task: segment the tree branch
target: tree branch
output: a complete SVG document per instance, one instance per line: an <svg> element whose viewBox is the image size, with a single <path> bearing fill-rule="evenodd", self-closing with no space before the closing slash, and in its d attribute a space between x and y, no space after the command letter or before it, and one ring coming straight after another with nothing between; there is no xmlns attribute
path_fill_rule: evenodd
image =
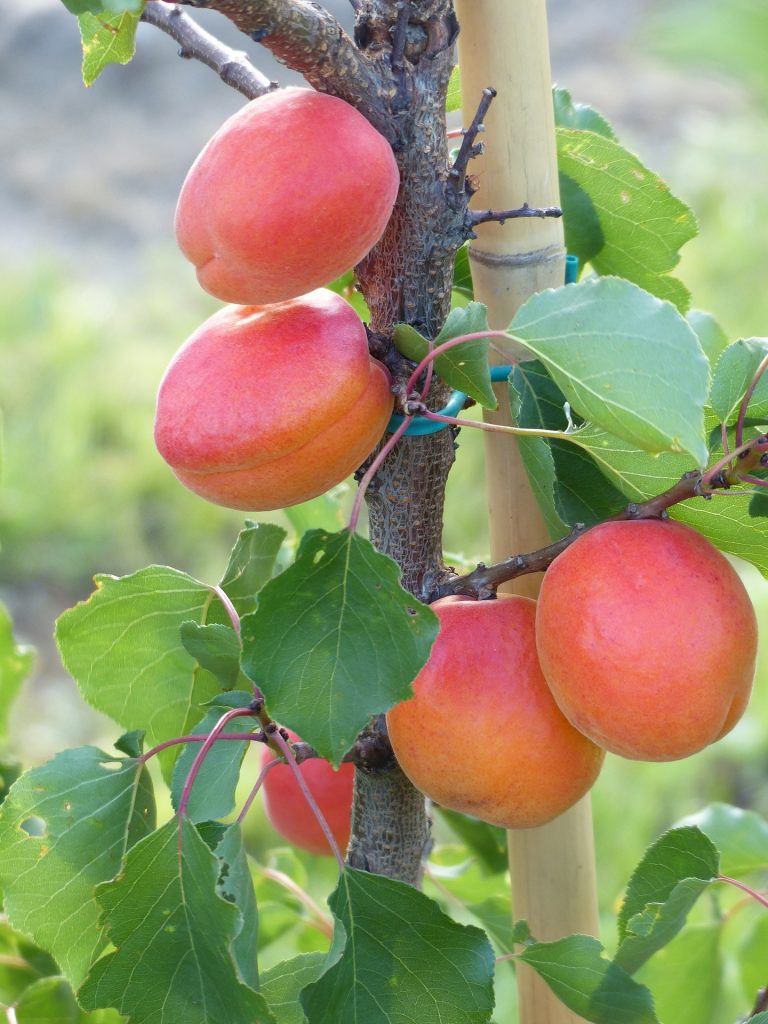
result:
<svg viewBox="0 0 768 1024"><path fill-rule="evenodd" d="M390 141L394 141L392 126L378 88L373 66L327 10L309 0L181 0L183 5L216 10L226 16L242 31L271 51L277 59L299 73L319 91L337 96L354 106Z"/></svg>
<svg viewBox="0 0 768 1024"><path fill-rule="evenodd" d="M277 88L277 83L272 82L253 66L245 52L232 50L206 31L176 5L172 5L154 0L149 0L142 15L141 20L158 28L173 38L180 45L179 56L200 61L215 71L224 82L251 100Z"/></svg>
<svg viewBox="0 0 768 1024"><path fill-rule="evenodd" d="M477 135L485 130L483 119L497 93L491 86L484 89L476 112L468 128L464 131L461 145L453 165L449 173L448 183L450 188L456 192L463 192L469 160L481 153L483 148L482 143L476 143Z"/></svg>
<svg viewBox="0 0 768 1024"><path fill-rule="evenodd" d="M539 208L531 207L526 201L521 208L498 211L488 210L480 211L468 210L469 225L473 227L479 224L493 221L503 225L509 219L531 217L551 217L556 218L562 216L562 209L558 207L549 207Z"/></svg>

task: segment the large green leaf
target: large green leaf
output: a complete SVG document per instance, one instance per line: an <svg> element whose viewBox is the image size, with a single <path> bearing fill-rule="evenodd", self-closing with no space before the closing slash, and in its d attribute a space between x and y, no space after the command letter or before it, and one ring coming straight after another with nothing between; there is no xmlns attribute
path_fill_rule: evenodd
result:
<svg viewBox="0 0 768 1024"><path fill-rule="evenodd" d="M259 934L259 922L254 885L244 841L242 830L237 824L226 829L213 851L219 861L220 873L216 890L219 895L237 907L242 917L242 925L232 943L232 953L240 981L254 989L259 990L259 979L257 957Z"/></svg>
<svg viewBox="0 0 768 1024"><path fill-rule="evenodd" d="M545 943L535 942L528 944L518 958L533 968L564 1004L585 1020L598 1024L659 1024L650 990L635 981L619 966L604 957L602 945L594 937L583 935L573 935L551 942Z"/></svg>
<svg viewBox="0 0 768 1024"><path fill-rule="evenodd" d="M0 602L0 741L7 736L8 716L10 709L17 697L22 684L29 674L33 666L34 654L30 647L17 644L14 638L12 621L4 605Z"/></svg>
<svg viewBox="0 0 768 1024"><path fill-rule="evenodd" d="M160 1024L173 1021L188 1024L274 1024L263 997L240 980L231 949L244 923L239 909L217 892L220 863L191 823L173 820L138 844L129 853L119 878L98 888L97 897L104 913L104 920L115 949L96 962L77 996L87 1010L111 1005L130 1017L131 1024Z"/></svg>
<svg viewBox="0 0 768 1024"><path fill-rule="evenodd" d="M720 1024L722 1016L718 1014L718 999L721 987L723 966L721 957L720 940L722 929L720 922L711 924L690 925L650 959L639 971L638 980L652 990L659 1018L670 1024Z"/></svg>
<svg viewBox="0 0 768 1024"><path fill-rule="evenodd" d="M737 341L725 349L717 362L711 392L711 406L722 423L730 424L736 421L743 398L762 360L768 356L768 338L753 338ZM753 419L768 418L768 371L764 371L749 402L749 416Z"/></svg>
<svg viewBox="0 0 768 1024"><path fill-rule="evenodd" d="M264 693L271 715L294 730L323 756L337 765L369 718L411 695L410 684L427 659L438 628L436 616L399 585L399 567L362 538L345 530L333 535L317 529L304 536L294 564L262 589L257 611L242 620L243 668Z"/></svg>
<svg viewBox="0 0 768 1024"><path fill-rule="evenodd" d="M278 1024L306 1024L306 1017L298 997L302 990L316 980L322 974L327 956L322 953L308 953L283 961L265 973L263 977L261 991L268 1002Z"/></svg>
<svg viewBox="0 0 768 1024"><path fill-rule="evenodd" d="M754 1001L758 991L766 986L766 949L768 949L768 913L762 912L747 929L738 947L738 965L745 1001Z"/></svg>
<svg viewBox="0 0 768 1024"><path fill-rule="evenodd" d="M691 210L671 193L667 185L618 142L594 131L577 128L556 128L559 170L588 197L602 235L603 244L599 251L580 252L573 247L573 238L568 238L569 251L590 263L598 273L624 277L661 298L670 300L684 312L691 301L687 289L669 273L679 262L679 248L696 235L696 222ZM569 212L566 206L565 215L567 221Z"/></svg>
<svg viewBox="0 0 768 1024"><path fill-rule="evenodd" d="M719 852L721 874L738 877L758 871L768 871L768 822L756 812L721 803L714 803L700 811L683 819L678 825L695 826L708 836Z"/></svg>
<svg viewBox="0 0 768 1024"><path fill-rule="evenodd" d="M703 463L708 453L704 441L704 404L707 398L709 367L693 330L669 303L663 302L627 281L606 277L535 294L517 313L508 331L543 362L550 375L579 415L642 449L653 452L674 451L688 452L696 463Z"/></svg>
<svg viewBox="0 0 768 1024"><path fill-rule="evenodd" d="M228 564L221 581L221 585L236 607L241 616L254 610L257 604L257 593L273 575L281 546L286 537L286 531L280 527L270 523L255 523L246 519L245 527L241 531L230 555Z"/></svg>
<svg viewBox="0 0 768 1024"><path fill-rule="evenodd" d="M137 760L113 757L91 746L63 752L46 764L27 772L15 783L0 810L0 881L5 893L5 908L12 924L55 957L69 981L76 987L106 941L93 886L118 874L125 851L154 828L154 804L149 777Z"/></svg>
<svg viewBox="0 0 768 1024"><path fill-rule="evenodd" d="M554 87L553 92L553 100L556 127L590 131L607 138L616 140L616 135L611 125L604 116L591 106L573 101L570 91L561 87Z"/></svg>
<svg viewBox="0 0 768 1024"><path fill-rule="evenodd" d="M219 819L231 813L235 806L235 794L243 758L249 745L247 741L221 740L210 749L195 779L187 809L187 816L194 822ZM232 708L246 708L252 699L252 694L240 691L219 695L201 720L191 731L196 735L208 735L224 713ZM202 744L191 743L185 746L174 767L171 790L173 806L178 807L184 785ZM236 718L229 722L222 734L250 732L259 725L258 719Z"/></svg>
<svg viewBox="0 0 768 1024"><path fill-rule="evenodd" d="M134 57L136 32L140 18L140 13L132 13L127 9L119 13L82 13L78 15L83 51L82 75L85 85L89 87L109 64L127 64ZM123 7L136 8L136 3L123 3Z"/></svg>
<svg viewBox="0 0 768 1024"><path fill-rule="evenodd" d="M344 872L329 903L338 922L339 933L327 971L304 990L302 1001L309 1024L446 1024L487 1024L493 1008L493 952L485 934L477 928L459 925L446 916L435 903L410 886L385 877L349 869Z"/></svg>
<svg viewBox="0 0 768 1024"><path fill-rule="evenodd" d="M489 338L482 338L459 344L436 357L434 361L435 370L443 380L453 388L465 393L488 408L496 408L498 403L492 387L488 359ZM486 306L471 300L466 307L453 309L434 342L434 347L464 335L489 331ZM398 324L394 331L393 340L399 351L414 362L420 362L430 351L430 343L413 328L405 324Z"/></svg>
<svg viewBox="0 0 768 1024"><path fill-rule="evenodd" d="M690 910L700 895L719 874L719 861L717 849L706 835L696 827L683 827L668 831L649 848L632 876L618 917L619 946L614 962L632 973L675 936L683 926Z"/></svg>

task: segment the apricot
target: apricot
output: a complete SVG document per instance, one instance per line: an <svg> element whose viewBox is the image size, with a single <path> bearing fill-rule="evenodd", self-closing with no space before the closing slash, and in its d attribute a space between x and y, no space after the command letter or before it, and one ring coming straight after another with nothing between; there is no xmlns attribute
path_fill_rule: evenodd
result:
<svg viewBox="0 0 768 1024"><path fill-rule="evenodd" d="M290 769L285 763L272 768L265 778L262 789L267 818L278 833L290 843L313 854L331 855L331 850L319 824L300 789ZM326 760L312 758L301 763L299 768L343 855L349 841L354 778L354 765L344 762L336 772ZM277 759L278 755L267 747L262 754L262 766ZM292 741L297 741L299 736L289 731Z"/></svg>
<svg viewBox="0 0 768 1024"><path fill-rule="evenodd" d="M675 760L693 754L726 734L741 717L748 700L755 669L757 637L756 617L744 586L726 558L695 530L673 521L606 522L588 531L556 558L545 574L538 603L536 628L539 657L554 698L572 724L601 747L630 759L657 761Z"/></svg>
<svg viewBox="0 0 768 1024"><path fill-rule="evenodd" d="M428 661L413 683L414 697L394 707L387 714L388 733L400 766L414 785L438 804L513 830L542 825L562 813L589 790L599 773L605 753L572 727L556 706L539 667L535 644L535 602L524 597L500 596L497 601L445 600L432 605L440 620L440 631Z"/></svg>
<svg viewBox="0 0 768 1024"><path fill-rule="evenodd" d="M173 359L160 384L154 435L158 450L184 486L212 502L235 509L262 510L287 507L323 493L354 471L378 443L391 414L393 402L388 371L369 355L365 328L346 300L324 289L296 299L263 307L227 306L209 318L188 340Z"/></svg>
<svg viewBox="0 0 768 1024"><path fill-rule="evenodd" d="M200 286L226 302L261 305L292 298L327 284L359 262L380 238L389 219L399 186L399 173L390 145L357 110L340 99L306 89L286 88L251 101L223 124L198 156L183 183L176 211L176 236L182 252L195 265Z"/></svg>

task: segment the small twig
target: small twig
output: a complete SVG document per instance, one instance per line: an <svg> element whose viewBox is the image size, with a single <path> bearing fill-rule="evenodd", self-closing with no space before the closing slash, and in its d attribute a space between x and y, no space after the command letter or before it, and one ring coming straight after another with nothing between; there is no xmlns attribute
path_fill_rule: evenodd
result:
<svg viewBox="0 0 768 1024"><path fill-rule="evenodd" d="M162 751L176 745L192 743L204 743L209 736L205 734L190 734L165 741L157 745L137 758L138 763L144 764ZM266 738L263 732L251 732L249 733L231 733L221 734L216 738L221 741L260 742L265 744Z"/></svg>
<svg viewBox="0 0 768 1024"><path fill-rule="evenodd" d="M756 1015L761 1012L768 1010L768 986L760 989L757 994L755 1003L750 1015L751 1017Z"/></svg>
<svg viewBox="0 0 768 1024"><path fill-rule="evenodd" d="M483 120L496 94L496 90L490 87L484 89L476 112L468 128L465 130L460 148L449 174L448 183L450 188L456 192L462 191L464 187L468 164L473 155L478 155L475 145L478 134L485 130Z"/></svg>
<svg viewBox="0 0 768 1024"><path fill-rule="evenodd" d="M286 874L276 869L261 866L258 870L267 878L284 888L293 895L310 912L310 919L307 923L314 927L329 939L333 938L333 923L331 918L323 912L319 905L313 900L311 896Z"/></svg>
<svg viewBox="0 0 768 1024"><path fill-rule="evenodd" d="M521 208L500 211L488 210L480 211L468 210L469 223L471 227L488 222L497 222L502 225L509 219L532 217L543 218L558 218L562 216L562 211L561 207L553 206L540 208L532 207L526 201Z"/></svg>
<svg viewBox="0 0 768 1024"><path fill-rule="evenodd" d="M402 0L397 16L392 37L392 48L390 56L390 63L393 70L401 71L403 67L403 62L407 37L408 23L413 10L410 0Z"/></svg>
<svg viewBox="0 0 768 1024"><path fill-rule="evenodd" d="M197 60L215 71L223 82L251 100L278 88L277 83L271 81L254 67L245 52L231 49L201 27L179 7L155 0L149 0L143 12L141 20L158 28L173 38L180 46L179 55L184 58Z"/></svg>

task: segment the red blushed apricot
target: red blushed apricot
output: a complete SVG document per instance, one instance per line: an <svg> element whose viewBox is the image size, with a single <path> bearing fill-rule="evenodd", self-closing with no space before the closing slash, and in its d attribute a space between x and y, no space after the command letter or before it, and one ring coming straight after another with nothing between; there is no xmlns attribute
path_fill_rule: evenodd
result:
<svg viewBox="0 0 768 1024"><path fill-rule="evenodd" d="M388 371L369 355L364 327L349 303L331 291L319 290L301 298L263 307L229 306L216 313L199 328L174 357L159 387L155 428L156 447L182 483L202 497L226 507L256 511L286 507L315 497L342 481L363 462L382 436L394 406Z"/></svg>
<svg viewBox="0 0 768 1024"><path fill-rule="evenodd" d="M290 843L313 854L331 855L329 844L288 766L284 764L271 768L263 783L263 795L267 818L278 833ZM336 772L327 761L320 759L309 759L298 766L343 855L349 842L354 779L354 766L349 763L342 764ZM267 748L262 755L262 766L278 757ZM291 740L298 740L297 734L290 732Z"/></svg>
<svg viewBox="0 0 768 1024"><path fill-rule="evenodd" d="M687 757L720 738L735 725L747 704L755 669L757 638L756 617L745 588L727 559L695 530L673 521L648 520L637 522L607 522L590 530L559 555L545 574L537 609L537 644L542 667L556 701L573 725L605 749L632 759L663 761Z"/></svg>
<svg viewBox="0 0 768 1024"><path fill-rule="evenodd" d="M535 602L523 597L501 596L495 601L452 600L431 605L440 619L440 631L427 663L413 683L414 697L392 708L387 715L388 733L400 766L414 785L438 804L514 830L542 825L565 811L590 789L600 770L605 753L572 727L556 706L539 667L534 634Z"/></svg>
<svg viewBox="0 0 768 1024"><path fill-rule="evenodd" d="M330 282L359 262L380 238L389 219L399 187L399 173L390 145L356 109L339 99L306 89L285 88L252 101L224 123L196 159L183 185L176 210L176 236L182 252L196 267L199 282L206 291L227 302L262 305L295 297Z"/></svg>

